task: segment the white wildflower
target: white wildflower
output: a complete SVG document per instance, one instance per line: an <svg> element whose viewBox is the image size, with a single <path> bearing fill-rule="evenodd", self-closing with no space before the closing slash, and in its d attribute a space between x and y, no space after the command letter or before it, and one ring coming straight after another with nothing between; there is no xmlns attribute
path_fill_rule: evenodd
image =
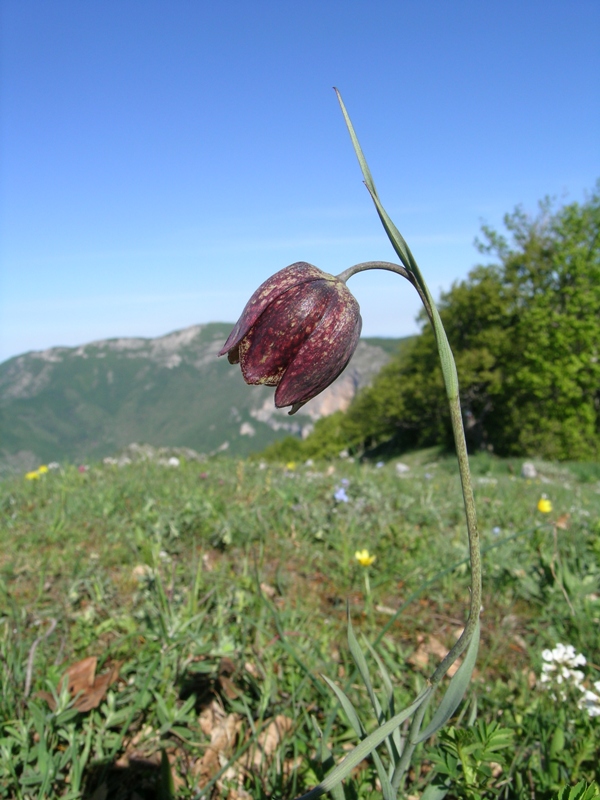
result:
<svg viewBox="0 0 600 800"><path fill-rule="evenodd" d="M596 717L600 716L600 696L597 694L589 690L582 689L583 694L578 703L578 708L587 711L589 717ZM600 680L593 685L599 690L600 692Z"/></svg>
<svg viewBox="0 0 600 800"><path fill-rule="evenodd" d="M567 699L567 688L573 688L583 693L577 704L580 709L586 710L589 716L600 716L600 696L585 688L584 683L585 676L584 672L576 667L583 666L587 663L585 656L577 653L572 645L564 645L559 642L553 650L545 649L542 653L543 665L539 683L544 684L546 689L557 689L556 693L551 692L553 698L558 698L563 701ZM600 680L593 685L600 693Z"/></svg>

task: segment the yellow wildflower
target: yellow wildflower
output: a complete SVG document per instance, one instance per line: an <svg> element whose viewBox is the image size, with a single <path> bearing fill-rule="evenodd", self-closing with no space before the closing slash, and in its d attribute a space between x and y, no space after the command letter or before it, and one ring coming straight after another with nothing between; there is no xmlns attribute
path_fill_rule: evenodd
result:
<svg viewBox="0 0 600 800"><path fill-rule="evenodd" d="M361 566L366 567L370 566L376 559L376 556L370 555L368 549L363 549L355 552L355 558Z"/></svg>
<svg viewBox="0 0 600 800"><path fill-rule="evenodd" d="M40 474L39 471L35 470L36 471L31 471L26 473L25 475L25 479L30 480L35 480L40 478Z"/></svg>
<svg viewBox="0 0 600 800"><path fill-rule="evenodd" d="M296 469L296 462L291 461L286 464L286 469L290 471L292 471Z"/></svg>
<svg viewBox="0 0 600 800"><path fill-rule="evenodd" d="M48 472L48 468L46 465L43 465L39 466L37 471L39 474L43 474Z"/></svg>
<svg viewBox="0 0 600 800"><path fill-rule="evenodd" d="M543 494L538 502L537 507L538 511L542 513L550 513L552 510L552 504L550 500Z"/></svg>

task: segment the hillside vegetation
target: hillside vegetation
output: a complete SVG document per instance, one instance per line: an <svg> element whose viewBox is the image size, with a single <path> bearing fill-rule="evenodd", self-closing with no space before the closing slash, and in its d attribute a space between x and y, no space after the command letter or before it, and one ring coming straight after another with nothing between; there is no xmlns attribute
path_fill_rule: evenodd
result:
<svg viewBox="0 0 600 800"><path fill-rule="evenodd" d="M556 209L549 200L541 203L538 215L531 219L520 208L505 217L506 236L484 226L478 247L482 254L493 256L494 262L474 268L466 280L455 284L439 301L440 313L457 362L462 405L470 450L487 449L503 455L535 455L554 460L600 458L600 184L584 204L573 203ZM371 386L358 394L346 414L337 414L318 423L312 436L302 443L289 440L275 445L268 453L274 457L300 458L335 455L342 450L361 452L383 445L390 451L440 444L452 446L447 403L432 329L423 317L423 333L383 369Z"/></svg>
<svg viewBox="0 0 600 800"><path fill-rule="evenodd" d="M366 386L398 346L399 340L362 340L348 368L329 389L290 419L286 411L273 408L273 390L265 387L246 388L239 369L216 357L232 327L225 322L194 326L153 339L127 338L104 340L72 348L57 347L12 358L0 365L0 471L32 469L41 462L84 462L112 455L134 441L161 447L188 447L207 455L220 449L239 456L256 451L287 434L302 435L320 417L347 406L359 387Z"/></svg>

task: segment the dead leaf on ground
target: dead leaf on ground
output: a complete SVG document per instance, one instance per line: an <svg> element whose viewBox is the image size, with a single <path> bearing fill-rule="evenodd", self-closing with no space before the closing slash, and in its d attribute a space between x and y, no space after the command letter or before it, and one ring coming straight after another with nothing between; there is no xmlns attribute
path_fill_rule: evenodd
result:
<svg viewBox="0 0 600 800"><path fill-rule="evenodd" d="M92 655L68 667L59 684L57 691L61 691L65 681L71 697L76 698L73 707L83 713L99 706L105 696L110 685L118 678L120 664L114 663L109 670L101 675L95 676L98 658ZM38 696L45 700L53 711L57 708L54 698L49 692L39 692Z"/></svg>
<svg viewBox="0 0 600 800"><path fill-rule="evenodd" d="M160 738L158 732L150 725L146 725L140 730L130 739L124 741L124 751L114 764L119 768L128 768L133 764L141 766L146 766L159 767L161 758L160 751Z"/></svg>
<svg viewBox="0 0 600 800"><path fill-rule="evenodd" d="M244 664L244 668L253 678L257 679L260 677L260 673L256 665L252 662L249 661Z"/></svg>
<svg viewBox="0 0 600 800"><path fill-rule="evenodd" d="M258 771L269 766L283 741L285 737L293 727L293 723L292 719L284 715L277 715L277 716L265 722L264 726L257 738L255 745L250 748L244 755L240 762L246 769Z"/></svg>
<svg viewBox="0 0 600 800"><path fill-rule="evenodd" d="M215 700L201 712L199 719L200 726L205 735L210 736L210 742L203 756L194 765L193 772L198 781L198 788L204 787L224 765L232 754L241 728L241 717L237 714L227 714ZM231 768L222 777L230 779L237 777L237 772Z"/></svg>
<svg viewBox="0 0 600 800"><path fill-rule="evenodd" d="M566 513L556 519L555 523L555 527L563 530L567 530L569 526L570 514Z"/></svg>
<svg viewBox="0 0 600 800"><path fill-rule="evenodd" d="M426 639L422 639L418 647L407 660L414 666L424 669L429 665L429 656L434 656L441 661L446 656L449 651L435 636L430 636ZM462 660L458 659L447 671L448 676L452 677L456 672Z"/></svg>
<svg viewBox="0 0 600 800"><path fill-rule="evenodd" d="M239 697L240 692L232 681L226 676L222 675L219 679L220 688L227 698L232 699Z"/></svg>
<svg viewBox="0 0 600 800"><path fill-rule="evenodd" d="M227 657L223 657L219 663L218 679L221 689L226 696L230 699L237 698L241 693L230 678L235 674L237 668L233 661Z"/></svg>

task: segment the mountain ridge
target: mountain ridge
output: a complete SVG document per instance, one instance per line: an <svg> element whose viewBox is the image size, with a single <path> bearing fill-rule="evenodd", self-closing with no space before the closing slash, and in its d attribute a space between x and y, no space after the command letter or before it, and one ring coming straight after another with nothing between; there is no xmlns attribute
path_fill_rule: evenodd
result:
<svg viewBox="0 0 600 800"><path fill-rule="evenodd" d="M273 388L245 385L239 369L216 357L232 326L226 322L194 325L153 338L121 337L99 340L74 347L62 346L20 354L0 364L0 458L2 470L23 469L44 461L83 461L110 456L135 440L157 446L183 446L207 453L224 450L240 456L258 450L285 434L306 435L317 418L346 408L357 390L368 384L403 340L360 340L356 353L345 371L331 386L292 417L273 407Z"/></svg>

